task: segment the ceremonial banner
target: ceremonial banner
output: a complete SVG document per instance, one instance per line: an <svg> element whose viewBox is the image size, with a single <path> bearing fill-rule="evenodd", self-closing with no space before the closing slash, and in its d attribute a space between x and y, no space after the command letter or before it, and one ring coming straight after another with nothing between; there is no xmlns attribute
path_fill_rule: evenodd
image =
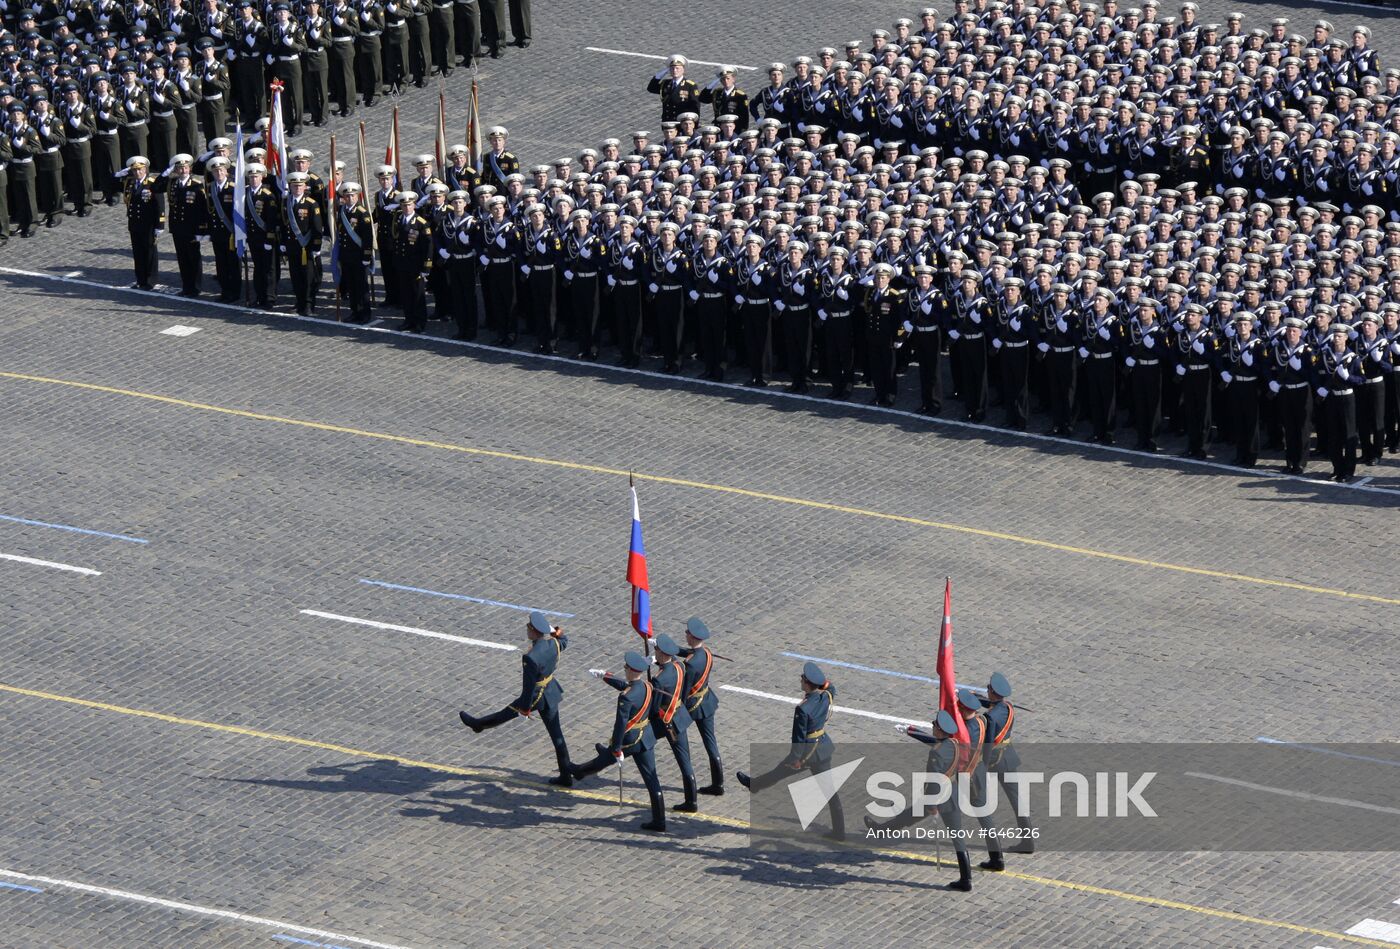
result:
<svg viewBox="0 0 1400 949"><path fill-rule="evenodd" d="M236 170L234 182L234 200L233 215L234 235L237 254L240 259L245 258L247 253L246 204L246 162L243 133L240 127L235 144L236 158Z"/></svg>
<svg viewBox="0 0 1400 949"><path fill-rule="evenodd" d="M958 724L957 741L966 746L970 739L966 726L957 704L957 687L954 672L954 662L951 614L951 578L945 580L945 598L942 624L937 651L936 670L938 678L939 710L949 712Z"/></svg>
<svg viewBox="0 0 1400 949"><path fill-rule="evenodd" d="M482 166L478 88L477 82L474 78L471 84L466 145L469 152L469 159L475 169L479 172Z"/></svg>
<svg viewBox="0 0 1400 949"><path fill-rule="evenodd" d="M652 638L652 630L649 600L649 585L637 494L634 486L630 488L632 504L632 521L627 570L627 579L632 588L631 612L632 626L645 639Z"/></svg>

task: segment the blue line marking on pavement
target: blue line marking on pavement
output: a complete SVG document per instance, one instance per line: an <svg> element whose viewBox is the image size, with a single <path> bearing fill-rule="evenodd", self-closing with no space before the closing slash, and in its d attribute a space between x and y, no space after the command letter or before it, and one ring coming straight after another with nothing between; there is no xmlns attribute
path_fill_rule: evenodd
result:
<svg viewBox="0 0 1400 949"><path fill-rule="evenodd" d="M462 594L444 592L365 578L360 578L358 582L384 588L470 602L483 605L499 607L524 612L532 612L538 608L515 604ZM546 610L538 610L546 615L572 619L576 614Z"/></svg>
<svg viewBox="0 0 1400 949"><path fill-rule="evenodd" d="M296 937L286 934L275 934L270 938L286 942L313 947L317 947L317 949L347 949L349 948L338 944L328 944L316 942Z"/></svg>
<svg viewBox="0 0 1400 949"><path fill-rule="evenodd" d="M1394 767L1400 767L1400 760L1384 759L1361 755L1352 754L1314 745L1272 738L1264 736L1258 736L1255 741L1261 743L1297 748L1348 759L1381 764Z"/></svg>
<svg viewBox="0 0 1400 949"><path fill-rule="evenodd" d="M0 888L18 890L33 893L37 893L41 894L45 892L44 890L36 887L14 883L4 882L0 882Z"/></svg>
<svg viewBox="0 0 1400 949"><path fill-rule="evenodd" d="M867 666L859 664L789 652L781 652L782 656L804 661L812 661L822 664L846 668L858 671L868 672L933 684L937 683L938 679L919 675ZM986 694L985 688L957 684L958 689L966 688L979 694Z"/></svg>
<svg viewBox="0 0 1400 949"><path fill-rule="evenodd" d="M30 519L0 514L0 520L32 526L61 530L86 535L140 544L148 544L149 540L125 535Z"/></svg>

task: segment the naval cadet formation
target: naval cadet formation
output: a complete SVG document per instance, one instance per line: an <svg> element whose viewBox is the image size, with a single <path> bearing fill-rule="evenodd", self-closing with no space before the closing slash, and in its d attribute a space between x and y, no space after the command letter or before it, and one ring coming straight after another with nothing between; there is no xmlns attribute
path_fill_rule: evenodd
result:
<svg viewBox="0 0 1400 949"><path fill-rule="evenodd" d="M298 313L336 311L357 324L391 313L416 334L433 318L451 323L458 338L514 346L527 333L535 350L594 359L610 343L620 363L764 386L784 378L792 391L893 406L901 384L917 389L920 411L1025 429L1039 412L1049 433L1113 444L1125 427L1138 450L1156 451L1163 432L1182 436L1185 455L1256 466L1263 446L1293 475L1323 455L1341 482L1400 447L1400 73L1381 67L1366 26L1247 26L1239 13L1207 24L1189 1L1170 16L1153 0L1136 7L1062 0L961 0L858 40L769 67L763 88L743 91L732 67L696 80L678 55L646 87L661 100L661 133L639 132L524 170L497 126L480 156L459 145L412 161L414 172L378 166L374 182L349 182L343 166L318 175L311 152L293 149L286 185L266 171L257 135L250 140L247 203L251 273L234 253L231 114L256 125L269 79L285 83L285 127L323 120L332 98L342 109L477 54L468 4L278 3L185 11L181 2L49 0L41 11L5 9L5 150L10 214L25 234L39 217L57 224L67 200L84 215L95 192L126 205L138 286L154 285L159 237L168 231L187 297L203 291L204 242L210 243L220 300L273 308L287 276ZM334 217L339 281L324 286ZM504 21L498 8L484 41L499 52Z"/></svg>
<svg viewBox="0 0 1400 949"><path fill-rule="evenodd" d="M566 788L630 759L635 763L649 794L651 817L640 828L650 832L665 832L667 815L654 749L661 739L670 747L680 774L684 798L671 809L682 814L699 812L699 795L723 796L726 778L716 728L718 697L710 681L717 655L710 647L711 630L699 617L686 621L683 647L665 632L647 639L646 652L626 651L621 675L594 668L589 673L620 692L611 734L594 745L594 756L582 763L572 760L560 720L563 692L556 675L569 638L542 613L534 610L524 626L528 645L522 658L522 687L517 699L483 718L461 711L459 719L475 733L537 714L553 743L558 773L548 784ZM986 781L997 780L1017 816L1016 833L998 833L993 817L978 817L989 857L978 866L995 873L1005 869L1005 855L997 841L1015 840L1014 852L1031 854L1038 834L1028 816L1020 816L1018 787L1001 776L1018 771L1021 764L1011 740L1016 711L1009 700L1013 688L1004 673L992 674L984 698L967 688L957 690L957 707L969 735L966 742L958 740L958 724L949 710L939 710L928 729L897 724L898 733L929 745L929 768L954 780L966 774L969 803L978 808L987 801ZM799 699L793 715L788 754L767 773L736 772L736 781L754 794L801 773L822 774L831 768L835 746L827 726L836 689L816 662L806 662L801 673ZM884 823L865 817L865 834L877 841L920 820L911 810ZM965 836L953 838L960 876L948 888L963 891L971 890L971 862ZM687 731L694 725L708 760L710 784L698 786ZM844 812L838 795L828 801L828 838L846 840ZM963 817L952 800L936 809L950 831L960 831Z"/></svg>

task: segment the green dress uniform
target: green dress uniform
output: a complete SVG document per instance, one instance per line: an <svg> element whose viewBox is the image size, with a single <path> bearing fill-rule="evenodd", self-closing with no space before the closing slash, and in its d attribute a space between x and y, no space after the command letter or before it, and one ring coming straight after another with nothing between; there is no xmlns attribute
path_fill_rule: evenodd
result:
<svg viewBox="0 0 1400 949"><path fill-rule="evenodd" d="M330 52L332 45L331 23L323 15L312 16L308 14L301 24L305 47L301 62L301 75L303 96L304 120L313 126L320 127L325 123L329 110L329 84Z"/></svg>
<svg viewBox="0 0 1400 949"><path fill-rule="evenodd" d="M94 184L102 189L107 206L115 206L119 197L119 191L111 186L116 174L122 169L120 131L125 120L125 115L120 98L109 89L105 94L92 93L90 107L94 119L93 136L91 144L91 171Z"/></svg>
<svg viewBox="0 0 1400 949"><path fill-rule="evenodd" d="M148 124L150 104L148 95L144 86L137 84L123 86L116 94L120 107L118 120L121 124L119 135L122 164L137 155L146 155L149 138ZM128 65L128 75L134 76L135 67Z"/></svg>
<svg viewBox="0 0 1400 949"><path fill-rule="evenodd" d="M1025 804L1026 814L1021 814L1022 806L1017 783L1006 781L1005 775L1020 771L1021 760L1012 742L1012 733L1016 710L1008 700L1011 694L1011 685L1003 673L993 673L989 683L989 692L997 693L997 700L985 700L985 725L982 756L990 780L998 781L1015 815L1019 834L1018 846L1011 848L1015 852L1028 854L1034 852L1034 838L1036 834L1029 813L1029 800Z"/></svg>
<svg viewBox="0 0 1400 949"><path fill-rule="evenodd" d="M35 158L37 210L44 216L47 227L56 227L61 221L64 208L64 163L62 151L66 141L62 120L55 113L49 112L42 115L35 114L30 121L39 136L40 149Z"/></svg>
<svg viewBox="0 0 1400 949"><path fill-rule="evenodd" d="M715 656L705 643L711 635L707 625L696 616L687 621L687 634L700 642L698 646L681 650L685 665L684 705L696 727L709 760L711 783L699 789L700 794L723 795L724 773L715 727L718 697L709 684Z"/></svg>
<svg viewBox="0 0 1400 949"><path fill-rule="evenodd" d="M336 2L330 8L327 14L330 24L329 73L329 97L337 103L339 116L348 116L353 114L356 102L356 59L359 28L358 12L353 4Z"/></svg>
<svg viewBox="0 0 1400 949"><path fill-rule="evenodd" d="M206 142L224 135L231 84L227 65L217 58L203 60L194 68L200 82L200 99L197 109L199 122Z"/></svg>
<svg viewBox="0 0 1400 949"><path fill-rule="evenodd" d="M609 742L596 744L597 756L588 763L570 766L570 774L576 780L595 774L616 763L620 766L623 758L633 758L649 793L652 818L641 829L652 831L664 831L666 827L664 801L655 763L653 748L656 740L652 725L652 711L656 696L654 686L643 676L623 685L617 703L613 733ZM633 672L644 673L649 667L649 661L635 650L625 654L626 667Z"/></svg>
<svg viewBox="0 0 1400 949"><path fill-rule="evenodd" d="M93 155L92 142L96 126L96 116L92 109L80 99L77 103L62 102L58 107L58 114L64 128L65 142L62 150L64 177L64 189L77 217L85 217L89 215L93 191Z"/></svg>

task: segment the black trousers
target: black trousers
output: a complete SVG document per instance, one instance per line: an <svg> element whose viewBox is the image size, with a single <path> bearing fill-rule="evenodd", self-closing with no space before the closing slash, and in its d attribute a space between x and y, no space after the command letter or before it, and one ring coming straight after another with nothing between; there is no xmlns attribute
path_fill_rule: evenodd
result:
<svg viewBox="0 0 1400 949"><path fill-rule="evenodd" d="M400 86L409 76L409 45L407 20L396 26L387 26L383 35L381 51L382 60L381 69L384 81L390 89Z"/></svg>
<svg viewBox="0 0 1400 949"><path fill-rule="evenodd" d="M451 72L455 64L456 48L454 33L455 24L454 9L455 4L451 2L435 3L428 15L428 23L433 71L445 76Z"/></svg>
<svg viewBox="0 0 1400 949"><path fill-rule="evenodd" d="M156 235L153 228L146 227L134 228L128 227L133 256L133 268L137 284L144 288L149 288L154 284L157 274L157 252Z"/></svg>
<svg viewBox="0 0 1400 949"><path fill-rule="evenodd" d="M123 164L132 157L140 155L149 158L148 146L149 138L149 126L144 124L134 126L129 124L121 126L118 131L118 135L120 146L120 159ZM118 171L122 170L119 166Z"/></svg>
<svg viewBox="0 0 1400 949"><path fill-rule="evenodd" d="M258 307L270 308L275 304L277 277L279 266L276 245L271 245L267 239L250 233L249 238L249 248L253 262L253 284L254 302Z"/></svg>
<svg viewBox="0 0 1400 949"><path fill-rule="evenodd" d="M642 340L641 301L640 284L635 280L627 282L618 281L609 293L610 302L616 337L623 365L636 366L640 363Z"/></svg>
<svg viewBox="0 0 1400 949"><path fill-rule="evenodd" d="M888 337L872 329L864 334L866 355L868 362L868 374L874 390L874 400L877 404L892 405L897 397L898 380L896 375L895 354L892 344Z"/></svg>
<svg viewBox="0 0 1400 949"><path fill-rule="evenodd" d="M1160 363L1145 365L1139 361L1130 371L1130 381L1133 425L1137 436L1137 448L1142 449L1154 448L1161 421L1162 376Z"/></svg>
<svg viewBox="0 0 1400 949"><path fill-rule="evenodd" d="M347 262L342 252L339 292L348 306L348 322L361 324L368 323L371 317L371 308L369 288L369 265L359 258L352 262ZM360 253L357 248L353 253Z"/></svg>
<svg viewBox="0 0 1400 949"><path fill-rule="evenodd" d="M1326 449L1333 468L1333 477L1350 478L1355 475L1357 460L1356 398L1354 392L1334 392L1329 393L1322 401L1322 411L1327 419L1327 440Z"/></svg>
<svg viewBox="0 0 1400 949"><path fill-rule="evenodd" d="M793 391L799 393L807 391L812 345L812 314L810 305L804 304L799 307L789 306L781 313L787 370Z"/></svg>
<svg viewBox="0 0 1400 949"><path fill-rule="evenodd" d="M1283 388L1277 395L1283 434L1285 458L1287 466L1302 469L1307 466L1311 394L1308 385L1301 385L1296 388Z"/></svg>
<svg viewBox="0 0 1400 949"><path fill-rule="evenodd" d="M377 36L370 37L361 35L356 41L356 54L355 61L357 77L356 88L363 97L365 106L370 106L376 97L380 95L383 83L381 38Z"/></svg>
<svg viewBox="0 0 1400 949"><path fill-rule="evenodd" d="M592 358L597 356L600 335L598 315L598 279L595 272L592 276L575 275L567 284L570 301L570 310L573 321L572 336L577 340L579 357Z"/></svg>
<svg viewBox="0 0 1400 949"><path fill-rule="evenodd" d="M715 380L722 380L726 353L726 340L730 307L729 300L723 296L708 297L702 292L695 309L700 337L701 351L704 360L706 377Z"/></svg>
<svg viewBox="0 0 1400 949"><path fill-rule="evenodd" d="M509 0L508 5L512 37L516 43L532 40L531 27L531 13L530 0Z"/></svg>
<svg viewBox="0 0 1400 949"><path fill-rule="evenodd" d="M242 275L241 262L238 256L232 235L220 227L214 227L211 233L215 266L216 279L220 289L220 301L225 302L239 302L242 294Z"/></svg>
<svg viewBox="0 0 1400 949"><path fill-rule="evenodd" d="M1084 363L1084 387L1095 440L1102 440L1111 437L1116 417L1116 361L1111 357L1098 359L1092 351Z"/></svg>
<svg viewBox="0 0 1400 949"><path fill-rule="evenodd" d="M1077 359L1072 349L1062 352L1053 347L1045 356L1045 362L1049 399L1054 430L1058 433L1068 434L1072 428L1076 377Z"/></svg>
<svg viewBox="0 0 1400 949"><path fill-rule="evenodd" d="M183 295L194 296L199 294L202 274L202 255L199 241L195 233L176 233L172 230L172 239L181 280Z"/></svg>
<svg viewBox="0 0 1400 949"><path fill-rule="evenodd" d="M306 315L314 308L316 286L318 282L317 273L320 263L317 249L313 244L303 248L293 240L288 247L288 266L295 299L296 309L299 314Z"/></svg>
<svg viewBox="0 0 1400 949"><path fill-rule="evenodd" d="M1225 393L1227 412L1231 420L1232 440L1235 446L1234 464L1251 467L1257 463L1260 443L1259 415L1260 395L1258 380L1251 381L1235 379L1227 387Z"/></svg>
<svg viewBox="0 0 1400 949"><path fill-rule="evenodd" d="M940 360L943 340L943 333L940 327L926 330L916 326L910 341L912 359L917 361L919 366L920 408L933 414L941 413L942 403L942 385Z"/></svg>
<svg viewBox="0 0 1400 949"><path fill-rule="evenodd" d="M656 335L656 344L663 361L663 368L668 372L678 372L681 364L681 340L684 327L684 293L680 288L670 289L663 288L655 295Z"/></svg>
<svg viewBox="0 0 1400 949"><path fill-rule="evenodd" d="M428 14L424 12L411 17L408 22L410 43L409 60L409 69L416 83L422 83L427 74L431 51L430 20Z"/></svg>
<svg viewBox="0 0 1400 949"><path fill-rule="evenodd" d="M981 421L985 415L987 404L987 348L984 335L978 334L972 338L964 336L954 342L954 351L958 364L961 368L958 384L960 394L969 418L974 421Z"/></svg>
<svg viewBox="0 0 1400 949"><path fill-rule="evenodd" d="M516 339L515 316L516 293L515 264L507 259L504 263L490 262L485 267L482 282L485 301L487 326L497 333L497 343L511 344Z"/></svg>
<svg viewBox="0 0 1400 949"><path fill-rule="evenodd" d="M266 88L263 78L263 64L260 57L252 57L239 54L230 66L230 82L235 104L244 132L252 132L255 124L266 112L265 92ZM152 168L157 168L153 161Z"/></svg>
<svg viewBox="0 0 1400 949"><path fill-rule="evenodd" d="M558 771L561 777L568 776L570 759L565 738L560 721L558 707L540 705L532 714L537 714L545 726L555 752ZM520 717L520 713L514 706L509 706L476 721L480 728L493 728ZM608 755L608 761L613 760Z"/></svg>
<svg viewBox="0 0 1400 949"><path fill-rule="evenodd" d="M1009 427L1020 430L1027 429L1029 409L1029 379L1028 375L1030 346L1028 342L1013 342L1000 347L1000 362L1003 398L1006 423Z"/></svg>
<svg viewBox="0 0 1400 949"><path fill-rule="evenodd" d="M1384 421L1385 381L1383 377L1371 382L1359 382L1356 386L1356 420L1360 455L1363 462L1369 464L1379 459L1384 448Z"/></svg>
<svg viewBox="0 0 1400 949"><path fill-rule="evenodd" d="M427 278L419 267L410 262L408 266L400 264L397 275L397 281L404 320L404 329L413 332L421 332L425 329L427 320L426 297Z"/></svg>
<svg viewBox="0 0 1400 949"><path fill-rule="evenodd" d="M745 347L751 382L764 384L771 369L771 337L772 315L771 304L767 302L759 303L745 302L741 307L741 314L745 337Z"/></svg>
<svg viewBox="0 0 1400 949"><path fill-rule="evenodd" d="M91 172L95 185L101 188L104 198L114 201L121 196L120 182L114 179L115 174L122 169L121 160L120 135L115 134L109 135L95 134L91 142L92 150Z"/></svg>
<svg viewBox="0 0 1400 949"><path fill-rule="evenodd" d="M1385 377L1384 390L1384 418L1383 427L1385 446L1389 451L1394 452L1400 448L1400 373L1390 373Z"/></svg>
<svg viewBox="0 0 1400 949"><path fill-rule="evenodd" d="M844 313L829 313L823 322L825 367L827 376L832 386L832 396L836 398L846 398L854 385L854 352L852 344L852 317L849 311Z"/></svg>
<svg viewBox="0 0 1400 949"><path fill-rule="evenodd" d="M455 53L461 58L461 65L470 66L474 61L481 44L481 19L476 0L456 0L453 5Z"/></svg>
<svg viewBox="0 0 1400 949"><path fill-rule="evenodd" d="M468 255L450 255L448 260L441 262L441 269L445 279L445 300L439 301L440 306L445 304L444 316L455 322L458 335L466 340L474 339L478 333L479 313L477 302L477 263L475 257Z"/></svg>
<svg viewBox="0 0 1400 949"><path fill-rule="evenodd" d="M178 151L197 156L201 151L199 144L198 103L192 103L187 106L178 107L175 111L176 135L176 143Z"/></svg>
<svg viewBox="0 0 1400 949"><path fill-rule="evenodd" d="M524 299L528 329L536 338L538 352L553 354L558 332L556 321L555 290L555 268L551 266L537 270L525 264L529 273L522 274Z"/></svg>
<svg viewBox="0 0 1400 949"><path fill-rule="evenodd" d="M63 167L64 189L68 202L73 205L75 212L82 212L90 206L93 192L93 173L91 140L84 142L71 142L63 147Z"/></svg>
<svg viewBox="0 0 1400 949"><path fill-rule="evenodd" d="M505 33L507 26L506 0L479 0L481 19L482 44L494 51L506 45Z"/></svg>
<svg viewBox="0 0 1400 949"><path fill-rule="evenodd" d="M1181 420L1186 432L1188 454L1198 455L1204 453L1206 442L1211 425L1212 373L1209 367L1193 370L1188 367L1186 374L1178 377L1180 383L1181 401Z"/></svg>

